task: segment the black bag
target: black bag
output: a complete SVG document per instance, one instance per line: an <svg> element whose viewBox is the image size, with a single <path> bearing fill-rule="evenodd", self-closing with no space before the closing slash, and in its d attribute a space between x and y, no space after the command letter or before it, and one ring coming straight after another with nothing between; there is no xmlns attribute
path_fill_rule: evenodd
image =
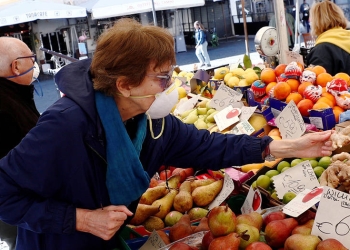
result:
<svg viewBox="0 0 350 250"><path fill-rule="evenodd" d="M204 30L204 33L206 37L206 40L209 46L211 43L211 32L210 34L209 30Z"/></svg>

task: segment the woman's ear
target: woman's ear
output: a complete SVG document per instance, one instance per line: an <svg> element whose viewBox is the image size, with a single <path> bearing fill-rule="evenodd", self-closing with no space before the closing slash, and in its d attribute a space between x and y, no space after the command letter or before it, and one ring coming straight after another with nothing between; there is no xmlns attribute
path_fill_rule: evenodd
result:
<svg viewBox="0 0 350 250"><path fill-rule="evenodd" d="M116 84L116 88L120 93L121 95L125 97L129 97L131 93L131 89L129 85L127 83L125 77L118 77L115 84Z"/></svg>

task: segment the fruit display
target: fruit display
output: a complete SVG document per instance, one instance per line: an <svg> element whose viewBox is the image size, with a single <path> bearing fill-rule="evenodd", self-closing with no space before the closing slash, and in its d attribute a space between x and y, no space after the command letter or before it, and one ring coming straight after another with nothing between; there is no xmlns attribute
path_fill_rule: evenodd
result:
<svg viewBox="0 0 350 250"><path fill-rule="evenodd" d="M288 192L283 195L283 199L279 199L273 183L273 177L280 174L289 169L294 167L304 161L309 161L317 178L320 178L322 174L328 167L332 163L331 157L327 156L317 158L297 158L283 159L279 161L277 165L270 169L266 169L264 173L254 177L252 180L251 186L255 188L259 187L265 190L269 193L272 198L284 204L286 204L296 196L296 194L292 192Z"/></svg>
<svg viewBox="0 0 350 250"><path fill-rule="evenodd" d="M198 224L191 224L190 218L187 214L183 215L177 223L170 227L166 233L163 231L157 231L163 240L168 245L164 249L186 249L209 250L225 249L232 250L269 250L276 249L299 250L303 249L307 250L346 249L342 243L335 239L331 238L324 240L311 233L314 222L315 214L307 211L300 217L296 218L289 217L280 210L269 212L263 215L257 212L252 212L245 214L236 214L226 205L222 205L213 208L208 214L200 220Z"/></svg>
<svg viewBox="0 0 350 250"><path fill-rule="evenodd" d="M318 65L309 67L304 69L304 66L296 62L292 62L289 64L280 64L274 69L267 68L261 71L260 84L265 84L266 86L264 96L252 89L255 94L256 100L262 103L268 103L269 98L273 98L288 103L293 100L297 106L302 116L309 117L309 110L321 110L331 108L335 117L336 122L339 122L339 114L348 109L346 104L350 102L348 98L348 88L350 84L349 80L350 78L346 73L339 73L333 76L326 72L326 71L323 67Z"/></svg>
<svg viewBox="0 0 350 250"><path fill-rule="evenodd" d="M184 215L188 216L190 221L201 219L207 215L208 211L206 208L216 197L220 192L223 186L223 179L205 178L207 179L197 179L193 177L194 173L192 168L175 168L161 169L157 176L163 176L163 180L156 180L154 176L149 188L142 194L134 216L128 224L135 226L143 225L145 229L150 232L172 226L178 222Z"/></svg>

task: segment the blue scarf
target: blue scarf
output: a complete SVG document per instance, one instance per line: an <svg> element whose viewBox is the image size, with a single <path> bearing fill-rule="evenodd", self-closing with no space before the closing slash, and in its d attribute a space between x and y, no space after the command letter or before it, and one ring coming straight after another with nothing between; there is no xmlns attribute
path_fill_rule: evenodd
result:
<svg viewBox="0 0 350 250"><path fill-rule="evenodd" d="M106 183L110 198L111 203L114 205L128 205L133 201L139 198L149 186L150 179L148 175L144 170L139 158L139 157L143 142L145 138L147 126L147 119L146 115L142 116L137 125L137 130L135 138L131 140L127 132L113 97L107 96L100 92L96 91L95 94L95 99L98 113L101 119L105 132L107 144L106 148L107 154L107 170Z"/></svg>

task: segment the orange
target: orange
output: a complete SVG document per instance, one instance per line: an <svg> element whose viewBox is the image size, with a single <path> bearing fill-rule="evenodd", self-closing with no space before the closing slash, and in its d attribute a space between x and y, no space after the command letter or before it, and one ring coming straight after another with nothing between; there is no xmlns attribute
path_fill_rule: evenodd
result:
<svg viewBox="0 0 350 250"><path fill-rule="evenodd" d="M322 87L322 93L327 93L327 88L326 87Z"/></svg>
<svg viewBox="0 0 350 250"><path fill-rule="evenodd" d="M327 104L331 107L334 107L335 105L332 100L326 97L320 97L317 101L316 103L321 102L323 102Z"/></svg>
<svg viewBox="0 0 350 250"><path fill-rule="evenodd" d="M279 82L274 88L274 98L278 99L279 100L285 100L287 97L291 92L291 88L287 82Z"/></svg>
<svg viewBox="0 0 350 250"><path fill-rule="evenodd" d="M339 118L341 113L344 112L344 108L343 110L342 108L338 106L334 106L333 109L333 113L335 117L336 123L339 123Z"/></svg>
<svg viewBox="0 0 350 250"><path fill-rule="evenodd" d="M273 128L273 130L272 128L268 134L268 136L277 136L281 137L281 136L280 132L278 128Z"/></svg>
<svg viewBox="0 0 350 250"><path fill-rule="evenodd" d="M302 116L309 116L309 110L312 109L312 108L314 104L310 99L304 99L300 101L297 105L297 107Z"/></svg>
<svg viewBox="0 0 350 250"><path fill-rule="evenodd" d="M291 92L297 92L298 90L298 88L300 84L299 80L295 79L289 79L286 81L291 88Z"/></svg>
<svg viewBox="0 0 350 250"><path fill-rule="evenodd" d="M322 86L322 87L326 87L327 83L333 80L333 78L331 74L323 72L325 73L320 73L316 78L316 84Z"/></svg>
<svg viewBox="0 0 350 250"><path fill-rule="evenodd" d="M276 77L280 76L281 74L285 72L285 68L287 67L287 64L279 64L275 69L274 68L275 72Z"/></svg>
<svg viewBox="0 0 350 250"><path fill-rule="evenodd" d="M278 82L273 82L269 83L266 87L266 91L265 89L267 95L269 95L270 91L277 83Z"/></svg>
<svg viewBox="0 0 350 250"><path fill-rule="evenodd" d="M323 102L316 102L313 106L312 110L313 109L319 110L322 109L330 108L330 107L327 103Z"/></svg>
<svg viewBox="0 0 350 250"><path fill-rule="evenodd" d="M285 102L288 103L292 100L293 100L295 104L298 104L303 98L303 96L297 92L294 92L290 93L287 97Z"/></svg>
<svg viewBox="0 0 350 250"><path fill-rule="evenodd" d="M312 83L310 82L304 82L300 84L298 88L298 93L302 95L303 97L304 90L305 90L307 86L312 85Z"/></svg>
<svg viewBox="0 0 350 250"><path fill-rule="evenodd" d="M347 83L348 86L350 86L350 77L347 73L339 72L341 73L336 73L338 74L334 75L334 79L338 79L339 78L344 79Z"/></svg>
<svg viewBox="0 0 350 250"><path fill-rule="evenodd" d="M304 70L304 64L299 62L297 62L297 64L300 68L302 73Z"/></svg>
<svg viewBox="0 0 350 250"><path fill-rule="evenodd" d="M327 92L324 93L323 94L322 92L321 97L325 97L332 101L334 107L336 105L336 101L335 97L331 94Z"/></svg>
<svg viewBox="0 0 350 250"><path fill-rule="evenodd" d="M327 73L325 68L323 66L317 65L315 66L310 70L314 72L315 72L316 76L316 78L319 74L323 73Z"/></svg>
<svg viewBox="0 0 350 250"><path fill-rule="evenodd" d="M266 68L261 71L260 80L261 80L265 83L267 84L273 82L277 81L276 80L276 77L274 69L270 68Z"/></svg>

